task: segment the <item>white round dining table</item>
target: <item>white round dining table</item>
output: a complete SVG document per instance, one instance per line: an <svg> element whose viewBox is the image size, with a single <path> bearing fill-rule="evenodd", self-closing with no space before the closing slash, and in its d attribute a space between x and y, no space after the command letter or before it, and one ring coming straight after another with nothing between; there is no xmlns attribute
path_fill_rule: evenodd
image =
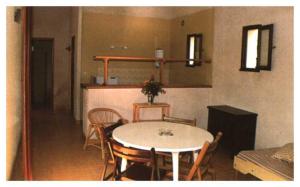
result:
<svg viewBox="0 0 300 187"><path fill-rule="evenodd" d="M151 148L155 148L155 151L162 152L168 152L172 153L173 180L178 182L179 168L179 152L194 151L194 159L196 159L198 150L201 149L205 142L205 141L212 142L213 138L212 134L204 129L183 124L160 121L149 121L143 122L129 123L125 125L119 127L114 130L112 134L113 139L117 141L127 147L131 147L140 149L145 150L150 150ZM127 161L123 159L121 169L125 171Z"/></svg>

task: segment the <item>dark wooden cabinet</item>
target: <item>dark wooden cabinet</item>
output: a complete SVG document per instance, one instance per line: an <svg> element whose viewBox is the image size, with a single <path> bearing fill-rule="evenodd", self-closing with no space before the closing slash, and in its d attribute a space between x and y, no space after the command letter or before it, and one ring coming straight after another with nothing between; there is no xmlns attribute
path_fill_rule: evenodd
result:
<svg viewBox="0 0 300 187"><path fill-rule="evenodd" d="M240 109L225 105L219 105L217 106L208 106L209 113L208 120L208 131L212 133L215 136L219 130L220 131L223 132L223 136L220 141L220 145L230 152L231 156L234 156L242 150L254 150L255 139L256 127L257 114Z"/></svg>

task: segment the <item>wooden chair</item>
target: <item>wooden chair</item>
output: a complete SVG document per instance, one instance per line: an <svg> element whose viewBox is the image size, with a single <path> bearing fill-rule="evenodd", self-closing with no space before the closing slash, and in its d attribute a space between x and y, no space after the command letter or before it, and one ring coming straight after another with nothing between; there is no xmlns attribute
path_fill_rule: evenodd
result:
<svg viewBox="0 0 300 187"><path fill-rule="evenodd" d="M105 154L107 154L104 158L104 167L101 173L100 178L101 181L110 179L111 178L113 173L110 173L110 174L106 176L107 169L109 164L114 164L115 162L115 161L111 145L110 141L111 141L109 137L108 136L109 132L105 131L104 127L99 127L100 132L103 140L104 144L108 145L103 147L107 149L105 152ZM109 161L109 156L112 159L110 160Z"/></svg>
<svg viewBox="0 0 300 187"><path fill-rule="evenodd" d="M163 115L163 121L165 121L174 123L178 123L194 126L196 126L196 119L190 120L192 119L186 119L174 117L170 117L170 116Z"/></svg>
<svg viewBox="0 0 300 187"><path fill-rule="evenodd" d="M125 147L113 140L109 141L111 143L113 155L115 156L115 160L113 168L113 172L112 176L113 180L119 180L123 181L134 180L139 180L143 181L148 180L159 180L160 178L159 171L157 167L157 163L156 156L154 148L151 149L151 151L141 150L138 149ZM127 167L125 171L120 171L121 162L122 158L126 159L129 164L127 164Z"/></svg>
<svg viewBox="0 0 300 187"><path fill-rule="evenodd" d="M102 158L103 160L105 155L103 146L104 147L105 145L100 132L99 127L108 127L118 122L123 124L128 123L128 120L124 119L118 112L112 109L106 108L97 108L90 110L88 113L88 118L90 122L88 126L88 133L86 137L85 143L83 147L84 151L85 150L87 146L93 146L98 148L102 150L101 152ZM96 138L97 139L92 139L92 138L95 134Z"/></svg>
<svg viewBox="0 0 300 187"><path fill-rule="evenodd" d="M216 152L216 150L218 146L220 140L223 135L223 133L222 132L218 132L214 140L210 145L208 149L204 159L201 165L201 177L202 179L204 175L209 174L212 176L212 180L216 180L216 173L214 167L213 169L212 161L213 161L212 159Z"/></svg>
<svg viewBox="0 0 300 187"><path fill-rule="evenodd" d="M210 144L206 141L203 146L200 152L199 152L198 156L196 160L189 171L187 175L179 173L179 179L181 180L185 180L189 181L192 180L196 173L201 173L201 167L200 167L202 163L205 159L206 154ZM173 177L173 172L166 172L164 179L168 179ZM200 179L201 181L201 178Z"/></svg>
<svg viewBox="0 0 300 187"><path fill-rule="evenodd" d="M163 114L163 121L165 121L173 123L179 123L187 125L194 126L195 128L196 124L196 119L188 119L173 117L167 116ZM163 165L165 166L166 164L166 157L168 158L172 158L172 155L169 153L158 152L157 154L162 156ZM182 156L187 156L189 161L190 160L192 159L192 154L194 153L190 152L184 152L186 153L181 153L180 158L184 157Z"/></svg>
<svg viewBox="0 0 300 187"><path fill-rule="evenodd" d="M197 172L198 180L203 180L203 177L208 174L211 175L213 180L216 180L216 173L212 165L212 159L215 153L220 140L223 134L221 133L223 132L218 132L213 142L209 144L210 143L206 142L200 151L196 160L192 166L188 166L188 168L191 168L188 174L189 175L183 175L180 177L184 180L192 180L196 172ZM172 173L167 173L167 175L165 175L169 177L172 176ZM183 165L184 163L180 164Z"/></svg>

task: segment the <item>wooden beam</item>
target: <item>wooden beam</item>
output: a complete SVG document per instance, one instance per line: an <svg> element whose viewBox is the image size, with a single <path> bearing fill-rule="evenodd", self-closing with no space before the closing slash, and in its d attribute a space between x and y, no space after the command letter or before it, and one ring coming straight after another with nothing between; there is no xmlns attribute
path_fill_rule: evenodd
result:
<svg viewBox="0 0 300 187"><path fill-rule="evenodd" d="M114 61L118 60L123 61L139 61L148 62L146 61L151 62L155 62L156 60L155 58L151 58L139 57L128 57L112 56L94 56L94 60L100 60L109 59L109 61Z"/></svg>
<svg viewBox="0 0 300 187"><path fill-rule="evenodd" d="M97 61L104 61L104 59L108 59L110 61L132 61L149 62L154 62L158 60L160 60L155 58L137 57L115 56L94 56L93 59ZM177 62L182 63L186 63L188 61L192 61L200 63L210 63L212 62L208 60L204 60L206 61L199 59L201 60L193 59L163 59L164 63L173 63Z"/></svg>
<svg viewBox="0 0 300 187"><path fill-rule="evenodd" d="M104 58L104 80L103 85L107 85L108 75L108 65L109 59L108 58Z"/></svg>
<svg viewBox="0 0 300 187"><path fill-rule="evenodd" d="M211 63L211 61L209 60L203 60L189 59L165 59L165 62L168 63L179 63L177 62L182 63L184 62L185 63L188 61L194 61L195 63L195 65L201 65L203 63Z"/></svg>
<svg viewBox="0 0 300 187"><path fill-rule="evenodd" d="M160 83L163 84L164 84L164 80L163 77L164 79L163 75L164 65L165 61L162 59L159 61L160 65Z"/></svg>

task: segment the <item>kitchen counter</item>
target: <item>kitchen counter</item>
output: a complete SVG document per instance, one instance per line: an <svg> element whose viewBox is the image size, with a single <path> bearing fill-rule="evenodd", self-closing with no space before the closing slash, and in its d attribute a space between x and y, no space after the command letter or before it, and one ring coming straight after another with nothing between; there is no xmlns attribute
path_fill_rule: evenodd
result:
<svg viewBox="0 0 300 187"><path fill-rule="evenodd" d="M88 89L109 89L118 88L116 89L123 88L127 89L130 88L142 88L142 85L104 85L96 84L82 83L81 86L81 88ZM166 85L162 87L165 88L212 88L212 86L210 85Z"/></svg>

